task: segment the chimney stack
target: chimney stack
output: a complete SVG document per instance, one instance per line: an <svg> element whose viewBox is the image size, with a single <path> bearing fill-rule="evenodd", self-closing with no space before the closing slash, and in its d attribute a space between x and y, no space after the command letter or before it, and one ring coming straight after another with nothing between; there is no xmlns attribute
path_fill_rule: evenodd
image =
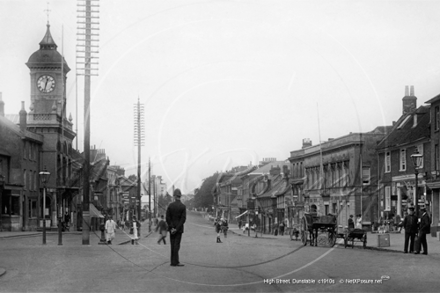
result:
<svg viewBox="0 0 440 293"><path fill-rule="evenodd" d="M407 84L405 87L405 96L409 96L409 87Z"/></svg>
<svg viewBox="0 0 440 293"><path fill-rule="evenodd" d="M25 103L26 102L22 101L22 108L19 113L19 118L20 130L24 132L26 130L27 126L27 112L25 110Z"/></svg>
<svg viewBox="0 0 440 293"><path fill-rule="evenodd" d="M408 86L405 86L405 95L402 100L404 102L402 103L403 109L403 115L405 115L411 113L416 110L417 106L417 98L418 97L414 96L414 86L410 86L410 88L409 95L407 95Z"/></svg>
<svg viewBox="0 0 440 293"><path fill-rule="evenodd" d="M4 104L5 104L2 99L2 92L0 92L0 116L4 117L5 116L4 109Z"/></svg>
<svg viewBox="0 0 440 293"><path fill-rule="evenodd" d="M304 150L304 148L312 146L312 142L310 138L304 138L303 141L302 147Z"/></svg>

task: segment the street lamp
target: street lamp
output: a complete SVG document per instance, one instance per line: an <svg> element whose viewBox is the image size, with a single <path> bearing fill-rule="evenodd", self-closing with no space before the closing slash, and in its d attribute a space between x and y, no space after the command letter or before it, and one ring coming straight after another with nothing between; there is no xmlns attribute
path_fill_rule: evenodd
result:
<svg viewBox="0 0 440 293"><path fill-rule="evenodd" d="M419 153L417 149L416 150L411 156L412 161L413 161L415 176L415 213L418 218L418 209L419 211L418 202L418 168L422 165L423 155Z"/></svg>
<svg viewBox="0 0 440 293"><path fill-rule="evenodd" d="M46 210L46 187L47 183L49 180L50 176L50 172L47 171L45 167L43 171L39 172L40 179L43 185L43 241L43 245L47 244L46 243L46 216L45 218Z"/></svg>

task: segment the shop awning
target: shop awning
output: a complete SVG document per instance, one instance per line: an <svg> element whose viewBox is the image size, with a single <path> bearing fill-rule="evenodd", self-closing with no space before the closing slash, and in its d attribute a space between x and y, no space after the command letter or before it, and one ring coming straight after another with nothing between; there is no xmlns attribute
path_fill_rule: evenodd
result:
<svg viewBox="0 0 440 293"><path fill-rule="evenodd" d="M95 204L90 203L89 205L90 217L103 218L105 217L97 210L97 208L93 205Z"/></svg>
<svg viewBox="0 0 440 293"><path fill-rule="evenodd" d="M236 218L238 218L248 213L248 211L245 211L245 212L235 217Z"/></svg>

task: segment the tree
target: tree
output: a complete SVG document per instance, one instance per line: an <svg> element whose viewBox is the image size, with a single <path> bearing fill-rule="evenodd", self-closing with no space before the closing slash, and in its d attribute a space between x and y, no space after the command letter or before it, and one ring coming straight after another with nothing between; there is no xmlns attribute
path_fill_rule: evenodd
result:
<svg viewBox="0 0 440 293"><path fill-rule="evenodd" d="M137 176L133 174L129 176L128 179L133 182L137 182Z"/></svg>
<svg viewBox="0 0 440 293"><path fill-rule="evenodd" d="M166 210L168 206L172 201L172 197L167 192L165 196L164 195L160 195L158 198L158 208L159 214L165 214Z"/></svg>
<svg viewBox="0 0 440 293"><path fill-rule="evenodd" d="M211 176L207 178L205 178L201 186L196 194L195 193L194 200L194 207L197 208L208 208L212 206L214 202L213 200L212 191L217 182L217 180L219 175L220 174L216 173Z"/></svg>

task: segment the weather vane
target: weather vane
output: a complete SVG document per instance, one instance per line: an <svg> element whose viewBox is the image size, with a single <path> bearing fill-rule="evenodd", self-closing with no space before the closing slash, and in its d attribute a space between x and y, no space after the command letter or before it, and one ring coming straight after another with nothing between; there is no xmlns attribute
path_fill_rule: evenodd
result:
<svg viewBox="0 0 440 293"><path fill-rule="evenodd" d="M47 17L47 23L49 26L49 15L51 10L49 8L49 0L47 3L47 9L44 10L45 13L46 11Z"/></svg>

